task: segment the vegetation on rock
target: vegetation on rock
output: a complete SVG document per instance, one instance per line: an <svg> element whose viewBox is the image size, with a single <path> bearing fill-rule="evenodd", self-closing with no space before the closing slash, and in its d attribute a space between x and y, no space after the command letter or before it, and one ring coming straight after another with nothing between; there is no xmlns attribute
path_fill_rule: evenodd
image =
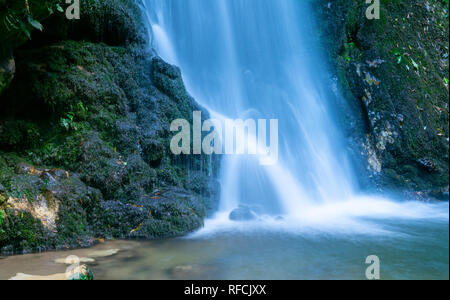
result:
<svg viewBox="0 0 450 300"><path fill-rule="evenodd" d="M367 6L364 1L320 1L317 11L321 18L327 21L320 26L330 60L330 64L334 66L336 79L357 117L346 115L353 122L345 122L348 128L348 135L358 140L361 152L366 154L369 175L376 179L379 187L385 187L403 190L414 190L422 194L448 200L448 176L449 144L448 107L449 91L448 80L449 66L448 62L449 40L448 1L432 0L394 1L382 0L381 5L381 18L372 20L366 18ZM349 123L361 125L349 128Z"/></svg>
<svg viewBox="0 0 450 300"><path fill-rule="evenodd" d="M217 199L218 185L215 180L220 161L214 157L209 170L209 156L173 156L169 147L170 122L177 118L192 119L192 110L199 110L208 115L186 92L179 69L153 56L148 49L148 38L137 7L132 0L96 1L81 1L85 9L83 19L70 21L57 13L40 20L44 31L33 30L29 42L11 41L16 68L15 77L0 96L0 210L0 248L5 253L87 246L95 243L97 238L158 238L182 235L201 226L204 218Z"/></svg>

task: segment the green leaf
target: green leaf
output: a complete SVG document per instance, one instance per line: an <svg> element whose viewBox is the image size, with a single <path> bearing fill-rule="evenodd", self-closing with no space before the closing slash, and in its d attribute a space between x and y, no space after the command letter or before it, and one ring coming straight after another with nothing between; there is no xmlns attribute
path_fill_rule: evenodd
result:
<svg viewBox="0 0 450 300"><path fill-rule="evenodd" d="M10 27L11 27L16 30L20 28L15 25L18 23L18 22L16 18L12 15L9 15L5 17L5 22L4 22L9 31L10 31Z"/></svg>
<svg viewBox="0 0 450 300"><path fill-rule="evenodd" d="M62 118L61 120L61 124L68 132L70 128L70 121L67 119Z"/></svg>
<svg viewBox="0 0 450 300"><path fill-rule="evenodd" d="M31 40L31 35L29 31L24 24L24 23L21 22L20 25L21 29L23 32L28 38L29 39Z"/></svg>
<svg viewBox="0 0 450 300"><path fill-rule="evenodd" d="M81 101L78 103L78 106L82 112L86 112L86 109Z"/></svg>
<svg viewBox="0 0 450 300"><path fill-rule="evenodd" d="M58 4L56 4L56 7L59 12L64 12L63 8Z"/></svg>
<svg viewBox="0 0 450 300"><path fill-rule="evenodd" d="M44 30L43 29L43 25L37 21L33 19L29 18L29 23L35 28L40 31Z"/></svg>

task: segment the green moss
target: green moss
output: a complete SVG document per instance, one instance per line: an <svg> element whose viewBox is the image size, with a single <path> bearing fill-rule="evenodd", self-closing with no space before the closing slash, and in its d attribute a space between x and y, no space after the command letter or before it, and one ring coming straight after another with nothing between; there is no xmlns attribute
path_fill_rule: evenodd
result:
<svg viewBox="0 0 450 300"><path fill-rule="evenodd" d="M322 25L325 35L327 52L331 53L331 62L335 67L340 87L347 99L351 102L363 103L362 99L370 92L371 102L363 108L372 139L377 141L388 123L392 131L397 134L393 144L388 144L386 151L378 151L384 168L391 169L382 174L396 182L398 173L405 182L413 182L419 190L448 186L448 102L449 92L444 80L448 77L448 8L439 0L427 1L423 0L405 1L382 0L381 5L381 20L368 20L365 16L366 5L362 2L348 1L333 3L333 9L320 12L322 18L328 21ZM431 159L438 165L433 174L421 169L417 161L424 158ZM378 80L380 84L370 86L364 82L365 72ZM403 174L402 169L406 164L417 171ZM375 67L367 63L376 60L383 62ZM320 5L326 7L328 1L321 1ZM358 64L360 73L356 73Z"/></svg>
<svg viewBox="0 0 450 300"><path fill-rule="evenodd" d="M201 225L205 210L203 200L193 196L197 193L209 193L206 157L173 157L168 149L170 136L168 130L171 120L179 118L191 119L193 110L201 109L186 92L179 69L151 56L145 47L147 36L139 16L139 9L132 0L117 0L107 1L91 0L85 8L82 20L71 23L54 16L43 22L46 29L41 33L33 34L33 41L14 52L17 70L11 86L0 97L0 182L9 195L39 204L45 199L48 207L58 208L55 232L53 224L43 228L39 221L17 211L8 211L1 228L4 232L0 245L6 252L26 250L39 246L47 248L89 246L93 235L113 237L143 237L147 238L175 236L192 231ZM176 186L175 196L152 196L155 190ZM195 182L189 182L187 169L206 175L196 177ZM22 170L17 167L26 160L38 171ZM212 163L215 175L220 162L214 158ZM36 234L36 243L30 235L32 229ZM191 200L182 199L191 195Z"/></svg>
<svg viewBox="0 0 450 300"><path fill-rule="evenodd" d="M82 144L85 139L85 131L80 131L73 134L64 136L65 135L59 135L45 143L37 153L38 156L48 165L59 166L67 169L72 170L76 169L79 163L81 152L82 154L81 148Z"/></svg>
<svg viewBox="0 0 450 300"><path fill-rule="evenodd" d="M34 123L28 121L18 120L16 121L8 121L4 122L1 126L0 147L3 147L15 150L27 148L32 147L40 143L40 128Z"/></svg>
<svg viewBox="0 0 450 300"><path fill-rule="evenodd" d="M5 221L6 215L6 213L0 207L0 245L3 245L8 238L7 234L4 228Z"/></svg>
<svg viewBox="0 0 450 300"><path fill-rule="evenodd" d="M4 203L6 203L7 199L6 195L5 195L2 193L0 193L0 207L3 206Z"/></svg>
<svg viewBox="0 0 450 300"><path fill-rule="evenodd" d="M45 231L40 221L36 220L29 212L15 211L7 208L6 213L6 222L4 222L2 229L4 233L3 236L3 240L0 239L0 249L6 245L11 245L14 249L18 249L27 251L31 251L43 244L45 236Z"/></svg>
<svg viewBox="0 0 450 300"><path fill-rule="evenodd" d="M69 211L65 208L63 208L58 219L57 224L58 235L61 242L66 243L71 243L79 237L87 234L88 230L86 217L82 211L75 212L73 211Z"/></svg>

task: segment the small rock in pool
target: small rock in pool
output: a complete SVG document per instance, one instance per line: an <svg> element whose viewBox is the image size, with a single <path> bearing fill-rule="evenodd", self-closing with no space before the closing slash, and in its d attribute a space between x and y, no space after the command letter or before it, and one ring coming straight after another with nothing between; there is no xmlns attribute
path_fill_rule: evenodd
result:
<svg viewBox="0 0 450 300"><path fill-rule="evenodd" d="M229 216L229 219L235 221L248 221L253 220L257 217L256 216L249 207L245 206L240 206L240 207L232 211Z"/></svg>

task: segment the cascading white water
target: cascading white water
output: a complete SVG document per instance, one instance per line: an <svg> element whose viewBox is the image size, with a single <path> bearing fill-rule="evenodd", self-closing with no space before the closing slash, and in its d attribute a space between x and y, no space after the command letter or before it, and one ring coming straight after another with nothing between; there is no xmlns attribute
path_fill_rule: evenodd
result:
<svg viewBox="0 0 450 300"><path fill-rule="evenodd" d="M408 215L409 206L400 207L388 201L365 198L359 201L354 200L357 189L352 170L349 164L343 140L333 119L333 106L328 76L317 47L316 31L309 1L283 0L142 0L151 26L153 46L162 58L181 67L187 89L197 101L210 110L213 116L232 118L279 119L279 162L273 166L261 166L253 156L224 156L221 181L222 185L221 210L216 218L224 221L230 211L240 204L251 205L263 215L283 215L287 219L305 220L323 218L332 226L331 217L337 214L337 220L343 217L380 216L419 216L415 207Z"/></svg>

